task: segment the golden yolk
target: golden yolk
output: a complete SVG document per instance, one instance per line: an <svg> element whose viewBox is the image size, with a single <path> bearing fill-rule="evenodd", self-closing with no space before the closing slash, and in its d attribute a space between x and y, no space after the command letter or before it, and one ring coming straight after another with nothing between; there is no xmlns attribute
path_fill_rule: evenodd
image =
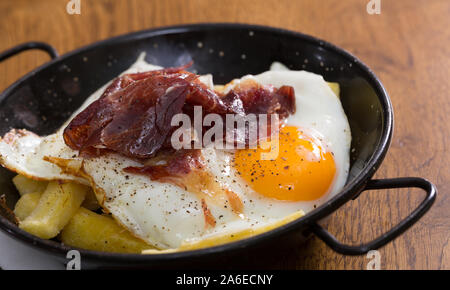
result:
<svg viewBox="0 0 450 290"><path fill-rule="evenodd" d="M327 193L333 182L335 175L336 168L332 152L325 151L319 139L307 135L297 127L289 126L281 128L278 136L279 140L278 144L272 141L272 148L266 149L261 149L268 147L260 146L256 149L249 149L237 150L235 154L234 165L238 173L249 185L253 190L267 197L288 201L309 201L318 199ZM278 146L278 156L268 160L262 160L262 154L266 154L271 150L277 149Z"/></svg>

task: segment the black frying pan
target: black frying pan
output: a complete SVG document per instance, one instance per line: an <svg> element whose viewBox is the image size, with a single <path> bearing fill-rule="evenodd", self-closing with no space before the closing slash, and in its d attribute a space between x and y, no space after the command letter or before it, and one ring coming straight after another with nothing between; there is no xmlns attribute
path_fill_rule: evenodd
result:
<svg viewBox="0 0 450 290"><path fill-rule="evenodd" d="M27 74L4 91L0 96L0 136L13 128L25 128L43 135L53 133L90 94L131 65L142 51L147 51L147 61L164 67L182 65L192 59L195 63L190 69L200 74L213 73L215 83L224 83L247 74L256 74L268 69L272 61L279 61L294 69L302 69L323 75L327 81L339 82L341 89L341 100L352 130L351 170L346 185L340 193L326 203L299 219L269 232L247 239L206 249L176 253L156 255L116 254L79 249L83 261L91 266L108 267L121 266L132 267L136 266L157 267L189 265L201 261L219 261L225 257L238 257L255 249L307 234L312 232L338 253L356 255L381 247L401 234L425 214L434 202L436 195L435 186L425 179L412 177L377 180L371 178L381 163L389 147L393 129L393 111L388 95L380 82L370 69L349 53L329 43L303 34L275 28L241 24L196 24L153 29L117 37L96 43L61 56L48 44L33 42L18 46L0 55L0 61L27 49L39 49L48 52L53 60ZM344 245L317 223L349 200L357 198L362 191L376 189L401 188L418 187L426 191L426 197L412 213L388 232L366 244L354 246ZM42 240L21 230L5 217L0 215L0 228L24 243L50 253L63 261L71 248L52 240ZM14 174L5 169L0 168L0 191L6 195L9 207L13 207L18 195L11 181Z"/></svg>

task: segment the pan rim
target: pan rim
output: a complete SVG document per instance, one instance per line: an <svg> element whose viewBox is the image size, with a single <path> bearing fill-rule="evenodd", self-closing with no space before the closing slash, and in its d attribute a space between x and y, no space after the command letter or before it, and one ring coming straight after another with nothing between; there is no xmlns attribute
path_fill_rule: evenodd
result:
<svg viewBox="0 0 450 290"><path fill-rule="evenodd" d="M337 46L321 39L298 32L280 28L261 25L238 23L196 23L182 25L166 26L129 33L98 41L69 52L40 66L17 80L0 94L0 103L24 81L50 66L72 56L83 53L103 45L110 45L121 42L169 34L220 29L247 29L252 31L265 33L270 32L298 38L338 54L354 65L358 66L366 75L366 79L374 89L379 99L383 109L383 126L380 139L369 160L359 174L347 183L341 191L328 201L299 219L261 234L238 241L201 249L170 253L154 254L126 254L95 251L66 246L64 244L38 238L20 229L0 215L0 228L16 239L26 244L46 251L51 254L64 257L69 250L75 249L79 251L84 259L100 262L131 262L138 263L153 262L194 258L251 246L269 239L301 229L329 215L363 190L365 184L369 181L384 159L391 141L393 130L393 108L389 97L381 82L371 69L352 54Z"/></svg>

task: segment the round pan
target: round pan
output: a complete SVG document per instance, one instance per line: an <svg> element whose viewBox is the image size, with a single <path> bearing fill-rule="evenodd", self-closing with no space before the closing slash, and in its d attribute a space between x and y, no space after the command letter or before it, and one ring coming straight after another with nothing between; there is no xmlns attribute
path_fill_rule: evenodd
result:
<svg viewBox="0 0 450 290"><path fill-rule="evenodd" d="M375 180L371 178L381 163L389 147L393 129L393 109L387 93L375 74L353 55L329 43L304 34L276 28L242 24L223 24L217 23L174 26L142 31L101 41L61 56L48 44L35 42L23 44L0 54L1 61L27 49L39 49L48 52L52 60L24 76L4 91L0 96L0 135L4 134L12 128L25 128L43 135L53 133L91 93L131 65L142 51L147 52L146 62L164 66L178 66L193 60L195 64L189 69L200 74L213 73L215 83L226 83L232 79L248 74L256 74L267 70L273 61L280 61L295 70L305 70L320 74L328 81L339 82L341 89L341 100L352 130L351 166L347 183L340 193L324 204L297 220L262 234L236 242L199 250L157 255L117 254L79 249L83 261L94 267L161 267L165 265L180 266L245 252L271 242L312 232L339 253L350 255L363 254L370 250L376 249L395 239L427 212L436 198L436 190L433 184L422 178L402 178ZM417 187L426 191L426 197L412 213L386 233L366 244L351 246L340 243L317 222L329 215L349 200L355 198L364 190ZM72 248L51 240L43 240L24 232L2 215L0 219L0 228L28 245L42 249L64 261L67 253ZM18 196L11 181L12 173L2 168L0 174L0 191L5 193L9 206L13 207Z"/></svg>

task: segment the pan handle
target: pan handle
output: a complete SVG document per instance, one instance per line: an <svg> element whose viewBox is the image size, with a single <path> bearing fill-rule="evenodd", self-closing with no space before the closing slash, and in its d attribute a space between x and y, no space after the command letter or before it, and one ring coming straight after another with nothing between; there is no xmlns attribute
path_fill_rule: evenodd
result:
<svg viewBox="0 0 450 290"><path fill-rule="evenodd" d="M52 60L58 57L59 55L55 48L50 45L46 43L40 42L27 42L22 44L21 44L7 50L1 53L0 54L0 62L1 62L17 54L27 50L36 49L44 51L48 53Z"/></svg>
<svg viewBox="0 0 450 290"><path fill-rule="evenodd" d="M415 177L402 177L404 178L381 179L375 179L369 181L363 191L368 190L382 189L399 188L409 188L414 187L423 189L426 193L426 197L412 213L400 222L389 231L368 243L354 246L346 245L340 242L329 232L315 222L310 227L311 231L336 252L346 255L361 255L367 253L368 251L377 249L385 245L393 240L405 231L420 219L430 208L435 200L437 191L434 185L426 179Z"/></svg>

